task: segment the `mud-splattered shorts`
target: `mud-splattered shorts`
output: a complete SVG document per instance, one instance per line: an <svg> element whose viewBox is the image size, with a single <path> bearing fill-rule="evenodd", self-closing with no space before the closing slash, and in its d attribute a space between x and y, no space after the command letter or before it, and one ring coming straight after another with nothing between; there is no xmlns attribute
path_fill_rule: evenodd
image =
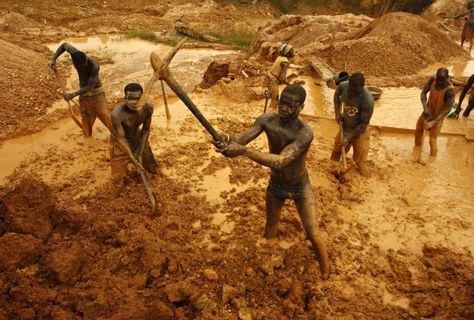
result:
<svg viewBox="0 0 474 320"><path fill-rule="evenodd" d="M106 98L105 93L102 88L97 88L89 92L80 96L79 103L82 119L82 124L83 134L86 136L92 136L92 128L97 117L111 132L112 126L110 115Z"/></svg>
<svg viewBox="0 0 474 320"><path fill-rule="evenodd" d="M122 186L124 177L128 174L128 166L133 164L127 154L121 149L117 142L110 142L110 156L111 174L110 181L112 186L111 187L115 189L119 189ZM153 154L151 149L148 142L143 153L143 158L142 165L148 172L153 174L158 172L159 165L156 161Z"/></svg>
<svg viewBox="0 0 474 320"><path fill-rule="evenodd" d="M275 180L271 177L267 188L267 192L268 192L278 199L286 199L301 200L305 198L304 180L301 180L289 186L284 186L274 181Z"/></svg>

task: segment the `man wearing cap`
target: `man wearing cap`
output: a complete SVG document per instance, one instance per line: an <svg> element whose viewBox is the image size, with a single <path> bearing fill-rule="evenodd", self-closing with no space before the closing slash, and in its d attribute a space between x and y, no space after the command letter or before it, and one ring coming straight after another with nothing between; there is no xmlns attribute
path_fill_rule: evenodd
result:
<svg viewBox="0 0 474 320"><path fill-rule="evenodd" d="M342 120L342 133L340 130L335 139L331 156L331 160L339 161L342 153L342 143L347 153L352 145L353 148L353 159L356 164L360 174L367 177L369 173L366 163L369 148L370 132L369 123L373 113L374 107L374 100L371 94L365 87L365 78L362 73L356 72L349 77L349 81L343 81L337 87L334 96L335 114L335 118L338 123Z"/></svg>
<svg viewBox="0 0 474 320"><path fill-rule="evenodd" d="M284 83L289 84L286 78L286 74L289 67L289 60L294 57L294 48L289 44L284 44L278 49L279 55L274 62L271 67L265 78L265 83L267 87L271 93L271 98L270 109L276 110L279 97L279 89L278 85Z"/></svg>
<svg viewBox="0 0 474 320"><path fill-rule="evenodd" d="M107 128L112 132L112 126L105 94L99 76L99 71L100 67L97 60L88 56L84 53L68 43L62 43L57 50L48 64L56 72L56 59L66 51L70 54L75 68L78 73L80 86L79 90L75 92L65 94L63 98L67 101L72 100L75 96L79 96L79 104L82 117L82 128L84 136L92 136L92 128L97 116Z"/></svg>

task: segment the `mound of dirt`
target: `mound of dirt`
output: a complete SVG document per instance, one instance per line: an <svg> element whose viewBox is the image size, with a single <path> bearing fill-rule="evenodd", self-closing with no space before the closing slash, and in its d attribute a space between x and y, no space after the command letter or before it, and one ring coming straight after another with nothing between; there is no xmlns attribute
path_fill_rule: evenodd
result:
<svg viewBox="0 0 474 320"><path fill-rule="evenodd" d="M44 240L48 237L52 230L52 224L50 218L51 213L55 210L55 204L54 200L51 196L51 192L48 186L39 181L31 179L24 179L19 183L17 187L2 197L0 204L0 221L4 222L0 227L0 233L11 232L15 232L23 234L30 234L39 239Z"/></svg>
<svg viewBox="0 0 474 320"><path fill-rule="evenodd" d="M48 66L49 57L45 54L38 53L8 42L0 40L0 79L0 87L9 89L3 91L2 95L3 101L3 110L0 114L0 126L2 130L0 134L0 141L33 131L37 120L42 116L46 114L46 109L51 106L52 101L59 99L63 96L59 92L65 83L65 79L55 76Z"/></svg>
<svg viewBox="0 0 474 320"><path fill-rule="evenodd" d="M450 38L433 24L418 16L407 13L396 12L385 15L374 21L350 39L346 41L337 42L321 50L316 50L311 54L317 54L337 70L347 70L351 72L359 71L372 76L402 76L415 74L424 68L436 62L447 63L456 59L468 57L467 53ZM308 55L311 50L303 52Z"/></svg>

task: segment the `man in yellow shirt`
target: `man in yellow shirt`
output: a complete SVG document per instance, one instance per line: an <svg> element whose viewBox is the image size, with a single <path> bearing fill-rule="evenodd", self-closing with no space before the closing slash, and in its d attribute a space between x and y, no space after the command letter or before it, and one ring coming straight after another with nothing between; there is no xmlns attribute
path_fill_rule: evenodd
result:
<svg viewBox="0 0 474 320"><path fill-rule="evenodd" d="M289 44L283 44L279 49L279 55L276 59L265 78L265 83L267 87L271 93L271 98L270 109L276 110L279 98L279 89L278 85L284 83L289 84L286 78L286 74L289 66L289 60L294 57L294 48Z"/></svg>

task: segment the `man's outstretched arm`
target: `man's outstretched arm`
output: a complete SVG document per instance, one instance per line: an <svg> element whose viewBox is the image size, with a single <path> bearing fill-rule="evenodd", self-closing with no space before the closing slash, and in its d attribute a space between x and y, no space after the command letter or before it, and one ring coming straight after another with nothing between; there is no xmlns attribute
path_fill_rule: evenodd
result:
<svg viewBox="0 0 474 320"><path fill-rule="evenodd" d="M68 43L64 42L58 48L51 59L48 64L55 72L56 70L56 62L57 58L63 54L65 52L67 52L71 54L79 51L78 49Z"/></svg>
<svg viewBox="0 0 474 320"><path fill-rule="evenodd" d="M278 170L284 167L296 159L304 153L310 144L313 138L311 131L304 131L297 137L295 141L284 148L280 154L266 153L253 148L244 146L232 141L229 144L225 150L218 150L227 157L235 157L241 155L245 156L262 165Z"/></svg>
<svg viewBox="0 0 474 320"><path fill-rule="evenodd" d="M143 124L141 132L139 139L139 143L135 156L135 157L141 164L144 149L147 143L149 137L151 124L152 116L154 110L152 105L148 102L145 106L147 113L147 115Z"/></svg>

